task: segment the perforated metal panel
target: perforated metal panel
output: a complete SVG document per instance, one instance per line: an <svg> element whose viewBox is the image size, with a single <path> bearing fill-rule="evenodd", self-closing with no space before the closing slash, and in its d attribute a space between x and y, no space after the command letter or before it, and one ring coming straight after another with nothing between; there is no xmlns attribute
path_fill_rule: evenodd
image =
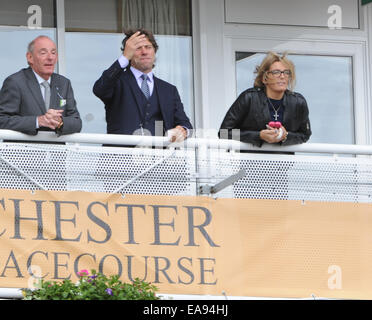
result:
<svg viewBox="0 0 372 320"><path fill-rule="evenodd" d="M119 148L64 145L5 143L0 146L1 153L0 170L1 174L0 181L1 188L21 189L70 190L78 190L96 192L113 192L143 194L190 195L195 195L195 182L193 178L195 170L194 150L149 149L141 148Z"/></svg>
<svg viewBox="0 0 372 320"><path fill-rule="evenodd" d="M246 176L238 181L231 187L218 193L216 197L228 197L262 199L331 201L372 202L372 161L368 158L321 156L284 155L276 154L260 154L227 152L219 150L209 150L208 152L199 154L198 171L208 173L212 180L216 181L238 172L241 168L245 170Z"/></svg>
<svg viewBox="0 0 372 320"><path fill-rule="evenodd" d="M208 185L212 186L243 169L246 175L232 185L214 195L215 197L293 200L372 202L372 161L368 158L264 154L228 152L221 150L205 148L176 150L172 149L121 148L68 145L9 143L1 143L0 148L0 188L35 190L35 189L56 190L78 190L95 192L178 195L196 195L200 186Z"/></svg>

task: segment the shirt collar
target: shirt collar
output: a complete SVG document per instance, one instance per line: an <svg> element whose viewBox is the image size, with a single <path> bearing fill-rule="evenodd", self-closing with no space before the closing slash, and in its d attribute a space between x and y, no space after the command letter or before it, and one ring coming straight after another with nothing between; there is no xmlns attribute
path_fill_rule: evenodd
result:
<svg viewBox="0 0 372 320"><path fill-rule="evenodd" d="M32 69L33 72L36 77L37 80L40 85L42 83L46 80L44 79L39 75ZM50 85L51 82L51 78L50 76L48 80L47 80Z"/></svg>
<svg viewBox="0 0 372 320"><path fill-rule="evenodd" d="M130 68L132 72L137 80L142 76L143 72L140 71L132 66ZM153 82L153 73L152 71L148 73L147 72L148 80L151 82Z"/></svg>
<svg viewBox="0 0 372 320"><path fill-rule="evenodd" d="M281 100L282 100L282 106L285 107L287 103L287 95L291 93L288 89L284 92L284 94ZM266 94L266 89L267 88L263 89L264 90L260 92L263 92L266 97L268 98Z"/></svg>

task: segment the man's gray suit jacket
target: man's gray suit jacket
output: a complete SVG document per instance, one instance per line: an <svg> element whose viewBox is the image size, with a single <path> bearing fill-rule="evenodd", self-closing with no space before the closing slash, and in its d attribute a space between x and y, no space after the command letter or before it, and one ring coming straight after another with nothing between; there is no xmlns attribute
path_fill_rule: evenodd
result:
<svg viewBox="0 0 372 320"><path fill-rule="evenodd" d="M0 129L8 129L22 132L31 135L36 135L39 130L51 131L51 129L43 127L38 129L36 127L36 118L46 113L45 103L41 91L40 86L32 69L29 67L7 77L4 82L0 92ZM63 109L63 126L57 132L58 135L80 132L82 127L82 122L76 104L70 80L54 72L51 77L51 85L50 108L55 109Z"/></svg>

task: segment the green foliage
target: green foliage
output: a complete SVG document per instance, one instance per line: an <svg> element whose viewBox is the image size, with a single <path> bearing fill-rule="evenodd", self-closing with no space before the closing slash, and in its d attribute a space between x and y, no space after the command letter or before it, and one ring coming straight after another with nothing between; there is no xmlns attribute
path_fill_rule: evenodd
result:
<svg viewBox="0 0 372 320"><path fill-rule="evenodd" d="M83 270L78 273L80 278L76 284L70 280L56 281L47 281L41 280L36 290L26 289L23 290L24 299L29 300L155 300L159 299L156 295L157 287L137 278L131 283L122 283L117 275L110 276L108 277L93 270L89 273L87 270Z"/></svg>

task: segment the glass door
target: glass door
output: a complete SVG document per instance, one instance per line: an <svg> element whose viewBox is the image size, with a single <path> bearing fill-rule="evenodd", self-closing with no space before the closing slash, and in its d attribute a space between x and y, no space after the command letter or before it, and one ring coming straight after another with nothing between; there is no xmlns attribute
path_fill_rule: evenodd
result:
<svg viewBox="0 0 372 320"><path fill-rule="evenodd" d="M353 75L353 62L352 57L343 56L308 55L292 54L287 57L295 64L296 70L296 86L294 91L301 93L307 101L310 114L310 120L312 128L312 135L309 142L316 143L355 144L354 116ZM238 95L244 90L252 87L256 76L254 72L257 65L261 62L267 53L236 52L236 86Z"/></svg>

